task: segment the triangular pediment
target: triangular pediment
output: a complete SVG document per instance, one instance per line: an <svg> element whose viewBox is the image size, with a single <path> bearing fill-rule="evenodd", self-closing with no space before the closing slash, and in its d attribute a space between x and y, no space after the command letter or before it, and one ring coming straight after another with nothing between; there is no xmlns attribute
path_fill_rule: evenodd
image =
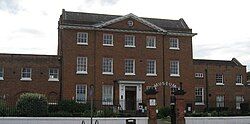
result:
<svg viewBox="0 0 250 124"><path fill-rule="evenodd" d="M122 29L126 28L124 29L143 30L150 30L160 32L165 32L165 30L151 23L146 20L135 15L131 13L129 14L128 14L124 16L118 17L114 19L104 22L100 24L95 25L95 27L100 28L118 28ZM134 27L128 24L131 20L134 25Z"/></svg>

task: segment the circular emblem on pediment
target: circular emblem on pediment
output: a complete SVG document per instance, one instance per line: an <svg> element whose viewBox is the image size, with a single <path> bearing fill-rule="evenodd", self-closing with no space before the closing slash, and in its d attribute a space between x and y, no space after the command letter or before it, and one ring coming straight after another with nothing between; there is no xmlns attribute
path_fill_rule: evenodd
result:
<svg viewBox="0 0 250 124"><path fill-rule="evenodd" d="M133 25L133 21L131 20L130 19L127 23L129 27L132 27Z"/></svg>

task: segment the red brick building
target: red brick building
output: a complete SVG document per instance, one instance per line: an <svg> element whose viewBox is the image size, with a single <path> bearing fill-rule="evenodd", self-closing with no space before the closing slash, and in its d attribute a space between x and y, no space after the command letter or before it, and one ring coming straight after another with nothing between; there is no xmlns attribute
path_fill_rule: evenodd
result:
<svg viewBox="0 0 250 124"><path fill-rule="evenodd" d="M17 100L22 93L32 92L45 94L50 102L56 102L59 100L60 88L59 74L60 64L60 60L58 56L54 55L39 55L17 54L0 54L0 98L7 101L11 105L15 105Z"/></svg>
<svg viewBox="0 0 250 124"><path fill-rule="evenodd" d="M249 91L249 87L247 83L247 81L246 66L244 66L236 59L234 57L231 61L213 60L202 60L196 59L194 60L195 74L195 88L196 100L195 102L196 108L215 107L226 107L232 109L240 109L240 103L246 102L250 102L250 98L247 94Z"/></svg>
<svg viewBox="0 0 250 124"><path fill-rule="evenodd" d="M145 102L146 97L144 93L145 89L152 86L156 86L159 92L157 95L157 104L160 106L166 106L170 105L171 90L173 90L175 86L179 87L179 83L183 83L183 88L187 92L184 97L187 104L191 105L196 108L205 108L206 103L208 98L209 106L213 106L215 98L217 94L228 94L230 90L223 90L228 86L240 95L244 95L244 99L248 99L246 95L247 87L244 85L246 81L246 67L241 65L236 59L229 61L197 60L193 60L192 43L192 38L195 34L187 25L183 19L175 20L148 18L139 17L133 14L123 16L75 12L63 11L58 23L58 55L53 56L31 55L21 55L3 54L0 58L0 95L9 94L10 102L14 104L17 94L24 92L37 92L46 94L49 98L53 92L53 99L72 99L84 103L88 101L92 94L96 106L120 105L125 110L131 110L138 109L139 103ZM217 72L225 75L226 80L231 80L235 79L236 74L241 74L242 84L241 86L224 83L226 84L218 86L213 83ZM20 80L21 70L26 67L32 69L32 80ZM57 80L49 81L49 75L55 76L54 70L57 72ZM208 84L206 86L205 69L207 70L208 78ZM195 78L196 73L203 74L202 78ZM205 96L207 86L208 86L209 97ZM15 75L8 68L16 69ZM224 99L236 99L233 97L228 97L225 95ZM53 74L50 74L50 68L54 68ZM94 92L90 92L91 86L94 86ZM202 100L198 105L196 100ZM9 92L17 89L19 89L15 92ZM3 79L1 79L1 71ZM235 77L228 76L229 74Z"/></svg>

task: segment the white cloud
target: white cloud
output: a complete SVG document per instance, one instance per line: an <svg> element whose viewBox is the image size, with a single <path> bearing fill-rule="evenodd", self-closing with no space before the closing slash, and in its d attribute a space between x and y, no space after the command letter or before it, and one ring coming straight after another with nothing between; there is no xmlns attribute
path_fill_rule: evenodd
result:
<svg viewBox="0 0 250 124"><path fill-rule="evenodd" d="M250 19L249 15L250 9L249 5L250 1L246 0L237 1L233 0L205 0L201 1L193 0L155 0L153 1L137 0L59 0L0 0L0 14L1 20L0 27L0 52L15 53L29 53L31 52L39 54L56 54L57 46L57 22L61 13L63 8L69 11L77 11L108 14L125 15L132 12L138 16L145 17L172 19L184 18L187 23L193 30L194 32L199 34L193 38L194 54L194 58L221 59L230 60L231 58L236 57L244 64L248 64L248 69L250 72L249 42L250 44Z"/></svg>

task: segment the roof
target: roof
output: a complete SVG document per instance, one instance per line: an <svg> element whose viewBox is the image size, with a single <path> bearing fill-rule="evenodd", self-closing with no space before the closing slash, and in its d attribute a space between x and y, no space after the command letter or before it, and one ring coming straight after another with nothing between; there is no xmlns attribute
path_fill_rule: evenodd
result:
<svg viewBox="0 0 250 124"><path fill-rule="evenodd" d="M59 58L59 56L57 55L47 55L33 54L19 54L5 53L0 53L0 57L4 57L4 56L8 57L12 56L10 57L32 57L47 58Z"/></svg>
<svg viewBox="0 0 250 124"><path fill-rule="evenodd" d="M235 58L231 59L233 60L214 60L200 59L193 59L194 66L195 65L203 64L210 65L218 65L233 66L244 66Z"/></svg>
<svg viewBox="0 0 250 124"><path fill-rule="evenodd" d="M60 17L60 24L69 25L87 26L92 27L96 25L99 25L104 23L118 18L122 17L124 16L118 15L99 14L93 13L77 12L65 11L64 8L62 14ZM192 31L185 22L182 18L178 20L162 19L155 18L151 18L137 17L140 19L150 23L161 28L165 30L175 30L187 32L192 32ZM127 15L134 15L131 13ZM126 14L125 16L127 16Z"/></svg>

